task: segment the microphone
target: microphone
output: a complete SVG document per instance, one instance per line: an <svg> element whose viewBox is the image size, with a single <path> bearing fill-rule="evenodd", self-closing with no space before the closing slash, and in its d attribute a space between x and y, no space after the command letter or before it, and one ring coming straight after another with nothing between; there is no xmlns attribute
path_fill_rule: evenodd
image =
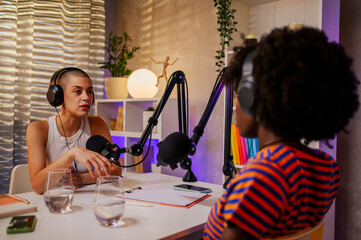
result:
<svg viewBox="0 0 361 240"><path fill-rule="evenodd" d="M126 152L125 148L121 150L116 144L111 144L107 139L100 135L93 135L87 140L86 145L86 149L96 152L107 158L110 162L116 164L117 166L121 166L118 160L121 153ZM118 148L115 150L113 149Z"/></svg>
<svg viewBox="0 0 361 240"><path fill-rule="evenodd" d="M168 136L162 141L157 144L159 150L157 156L158 161L157 166L170 166L173 171L176 167L177 169L177 164L186 158L190 154L193 152L192 150L194 147L191 141L187 135L183 133L179 132L174 132Z"/></svg>

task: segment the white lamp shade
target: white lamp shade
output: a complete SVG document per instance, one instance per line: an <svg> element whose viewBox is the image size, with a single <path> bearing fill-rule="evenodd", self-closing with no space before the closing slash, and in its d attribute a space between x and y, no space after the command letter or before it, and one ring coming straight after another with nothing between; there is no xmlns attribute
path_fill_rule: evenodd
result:
<svg viewBox="0 0 361 240"><path fill-rule="evenodd" d="M127 87L130 95L134 98L153 98L156 94L158 90L158 87L156 87L157 79L156 75L151 71L147 69L138 69L131 74L128 79Z"/></svg>

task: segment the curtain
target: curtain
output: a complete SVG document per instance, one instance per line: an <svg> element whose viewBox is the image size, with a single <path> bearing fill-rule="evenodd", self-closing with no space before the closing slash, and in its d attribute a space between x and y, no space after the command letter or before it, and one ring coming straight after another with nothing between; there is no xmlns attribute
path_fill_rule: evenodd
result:
<svg viewBox="0 0 361 240"><path fill-rule="evenodd" d="M92 79L96 99L103 96L103 79L104 71L100 69L98 63L104 61L105 15L104 0L0 0L0 193L8 192L11 170L16 164L27 163L26 130L31 121L43 120L56 113L53 107L47 102L46 93L52 74L59 68L71 66L79 67L88 73Z"/></svg>

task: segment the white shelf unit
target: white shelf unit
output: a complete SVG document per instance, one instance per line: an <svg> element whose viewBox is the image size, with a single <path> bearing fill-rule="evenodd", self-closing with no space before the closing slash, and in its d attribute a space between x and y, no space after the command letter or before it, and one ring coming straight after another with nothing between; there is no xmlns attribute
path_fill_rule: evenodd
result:
<svg viewBox="0 0 361 240"><path fill-rule="evenodd" d="M110 132L114 143L115 143L120 147L129 147L136 143L137 143L143 132L143 113L148 107L152 107L156 108L161 98L140 99L130 98L125 99L100 99L95 102L95 114L103 118L109 127L110 119L116 119L118 114L118 109L121 105L123 108L123 131L117 131L111 130ZM144 163L150 165L149 161L154 162L156 143L162 140L173 132L178 131L177 102L175 98L169 98L166 103L158 119L157 128L157 132L152 134L152 141L153 151L149 151L152 155L148 156ZM128 154L124 154L124 164L129 165L134 163L134 157ZM143 150L146 152L149 140L147 140ZM126 168L126 171L135 171L135 167L131 168Z"/></svg>

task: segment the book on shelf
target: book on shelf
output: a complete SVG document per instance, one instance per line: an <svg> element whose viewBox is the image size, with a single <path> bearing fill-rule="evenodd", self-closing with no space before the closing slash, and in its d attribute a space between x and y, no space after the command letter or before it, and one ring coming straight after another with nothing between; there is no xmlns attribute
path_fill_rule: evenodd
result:
<svg viewBox="0 0 361 240"><path fill-rule="evenodd" d="M135 171L138 173L143 173L144 171L143 167L143 163L141 163L139 164L138 163L142 160L143 156L144 155L139 155L141 156L134 156L134 164L137 164L139 165L136 165L135 167Z"/></svg>
<svg viewBox="0 0 361 240"><path fill-rule="evenodd" d="M136 166L135 167L135 171L139 173L151 172L151 162L153 161L154 153L154 149L151 145L148 152L148 145L145 145L143 151L144 151L142 155L138 156L134 156L134 164L136 164L143 160L143 157L146 156L146 158L143 162ZM148 153L148 154L145 153L149 152Z"/></svg>
<svg viewBox="0 0 361 240"><path fill-rule="evenodd" d="M237 128L234 124L233 127L234 134L233 135L235 139L234 142L235 140L235 144L237 159L237 163L239 166L242 162L243 161L242 156L242 150L240 144L240 139L238 134L237 136Z"/></svg>
<svg viewBox="0 0 361 240"><path fill-rule="evenodd" d="M237 154L236 156L235 140L232 124L231 129L231 133L230 146L231 144L230 149L230 153L233 157L233 163L235 164L239 164L237 163L238 161L237 157L236 159Z"/></svg>
<svg viewBox="0 0 361 240"><path fill-rule="evenodd" d="M241 136L238 129L235 124L231 124L231 153L233 157L233 160L234 164L238 165L242 165L246 164L247 160L250 158L255 156L259 149L258 140L257 138L246 138Z"/></svg>
<svg viewBox="0 0 361 240"><path fill-rule="evenodd" d="M242 136L240 136L238 128L236 126L236 133L238 137L237 138L238 141L240 146L240 152L241 150L240 154L241 158L240 160L240 164L243 165L246 163L247 159L246 149L245 146L244 141Z"/></svg>
<svg viewBox="0 0 361 240"><path fill-rule="evenodd" d="M256 154L259 150L258 139L256 138L252 138L254 151Z"/></svg>
<svg viewBox="0 0 361 240"><path fill-rule="evenodd" d="M249 155L250 157L249 150L248 142L247 138L241 137L241 139L243 143L244 147L245 145L245 149L246 161L248 158ZM244 164L246 162L245 160Z"/></svg>
<svg viewBox="0 0 361 240"><path fill-rule="evenodd" d="M247 137L247 142L249 150L249 157L255 156L254 155L253 149L254 151L252 144L252 140L248 138Z"/></svg>
<svg viewBox="0 0 361 240"><path fill-rule="evenodd" d="M119 106L115 125L115 130L118 131L123 131L123 110L124 112L123 106Z"/></svg>
<svg viewBox="0 0 361 240"><path fill-rule="evenodd" d="M31 204L26 200L13 195L7 194L0 194L0 218L18 215L20 214L32 212L37 211L37 207L35 205Z"/></svg>

